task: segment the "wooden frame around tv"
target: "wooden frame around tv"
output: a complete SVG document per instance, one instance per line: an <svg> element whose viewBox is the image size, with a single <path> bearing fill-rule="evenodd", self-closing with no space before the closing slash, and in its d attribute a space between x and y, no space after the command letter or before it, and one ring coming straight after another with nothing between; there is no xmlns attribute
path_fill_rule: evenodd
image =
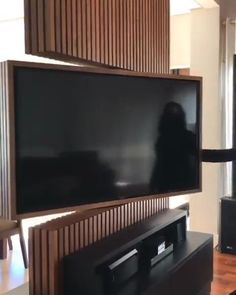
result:
<svg viewBox="0 0 236 295"><path fill-rule="evenodd" d="M171 196L200 192L202 190L201 171L201 161L199 161L199 170L200 172L199 187L193 190L157 195L141 196L137 197L92 204L76 206L22 214L18 214L16 208L16 197L15 152L15 129L14 106L14 68L19 67L38 68L43 69L67 71L114 75L153 78L164 78L180 80L192 80L200 82L198 109L197 108L199 123L199 138L200 142L199 159L200 159L202 125L201 127L202 101L202 78L194 76L183 76L163 74L144 73L122 70L91 67L84 67L64 65L39 63L16 61L8 61L0 63L0 89L2 88L0 95L0 103L3 116L1 119L0 130L3 140L1 140L1 157L4 159L1 162L1 171L0 184L3 189L1 191L1 201L2 207L0 212L2 216L13 219L20 219L55 213L74 211L83 211L97 208L117 206L135 201L143 200L147 200L155 198L163 198L163 200Z"/></svg>

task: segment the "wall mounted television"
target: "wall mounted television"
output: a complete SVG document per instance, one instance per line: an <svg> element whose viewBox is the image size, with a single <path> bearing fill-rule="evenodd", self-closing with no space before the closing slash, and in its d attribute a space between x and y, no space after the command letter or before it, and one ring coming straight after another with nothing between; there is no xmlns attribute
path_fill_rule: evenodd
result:
<svg viewBox="0 0 236 295"><path fill-rule="evenodd" d="M127 71L69 66L40 64L23 62L9 61L7 65L8 77L8 100L10 140L10 172L12 215L18 218L65 210L72 210L79 206L87 208L109 204L116 204L127 199L157 195L162 197L201 191L201 163L200 159L201 139L201 77L191 77L138 73Z"/></svg>

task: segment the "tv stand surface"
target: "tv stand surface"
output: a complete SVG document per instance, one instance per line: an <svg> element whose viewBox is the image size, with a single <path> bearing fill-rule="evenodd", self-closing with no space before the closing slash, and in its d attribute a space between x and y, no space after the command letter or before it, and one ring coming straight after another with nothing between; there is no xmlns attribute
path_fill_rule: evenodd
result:
<svg viewBox="0 0 236 295"><path fill-rule="evenodd" d="M207 234L192 232L186 232L186 212L179 210L167 210L156 216L152 217L141 223L131 226L76 253L68 256L64 258L64 295L72 295L76 294L87 295L93 294L100 295L150 295L154 294L167 295L210 295L211 283L213 276L213 236ZM105 291L104 286L101 280L101 274L98 275L97 270L99 266L110 262L115 257L136 248L146 240L160 232L162 235L171 233L173 237L174 251L159 262L147 271L140 267L139 271L128 280L114 288L110 292Z"/></svg>

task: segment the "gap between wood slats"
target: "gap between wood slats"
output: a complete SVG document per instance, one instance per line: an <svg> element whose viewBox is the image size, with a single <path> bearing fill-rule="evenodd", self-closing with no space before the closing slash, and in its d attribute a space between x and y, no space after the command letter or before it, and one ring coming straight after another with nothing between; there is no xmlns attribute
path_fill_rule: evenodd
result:
<svg viewBox="0 0 236 295"><path fill-rule="evenodd" d="M157 207L156 205L159 200L143 200L141 201L123 205L118 208L108 210L97 216L87 218L79 223L74 223L69 226L62 227L61 229L52 231L45 229L41 230L40 227L36 229L31 229L30 234L31 241L30 246L30 257L31 267L36 264L38 266L36 270L30 272L31 278L34 278L38 282L42 282L39 284L35 283L30 285L30 290L35 290L35 294L54 294L59 294L61 288L58 289L58 285L62 281L58 279L62 277L62 275L59 264L64 256L74 252L84 247L92 244L99 239L100 234L102 231L102 237L104 238L119 230L149 217L157 212Z"/></svg>
<svg viewBox="0 0 236 295"><path fill-rule="evenodd" d="M49 54L52 58L54 52L57 59L62 54L61 59L63 60L65 55L86 60L137 71L151 72L168 73L169 59L169 5L168 0L109 0L52 0L48 1L44 0L25 0L25 11L26 19L25 23L26 31L26 48L27 52L34 54L38 53L42 56Z"/></svg>

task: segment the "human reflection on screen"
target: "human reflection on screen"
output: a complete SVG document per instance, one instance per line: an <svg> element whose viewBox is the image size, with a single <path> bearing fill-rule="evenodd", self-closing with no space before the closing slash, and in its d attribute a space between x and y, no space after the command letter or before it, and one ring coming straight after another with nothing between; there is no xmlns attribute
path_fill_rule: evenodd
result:
<svg viewBox="0 0 236 295"><path fill-rule="evenodd" d="M155 146L155 155L156 157L150 183L150 188L152 192L165 193L169 191L185 190L193 188L196 183L196 168L197 163L196 158L196 138L194 133L188 130L187 130L185 113L181 105L175 102L169 102L165 107L160 119L158 127L158 137Z"/></svg>

